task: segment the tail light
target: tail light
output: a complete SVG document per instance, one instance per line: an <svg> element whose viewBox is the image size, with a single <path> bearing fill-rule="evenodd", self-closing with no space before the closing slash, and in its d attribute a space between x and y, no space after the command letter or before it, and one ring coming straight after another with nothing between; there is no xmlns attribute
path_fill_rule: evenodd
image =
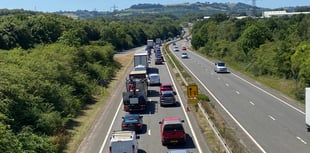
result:
<svg viewBox="0 0 310 153"><path fill-rule="evenodd" d="M122 127L126 127L127 125L126 124L122 124Z"/></svg>
<svg viewBox="0 0 310 153"><path fill-rule="evenodd" d="M139 123L136 125L139 126L139 127L143 125Z"/></svg>

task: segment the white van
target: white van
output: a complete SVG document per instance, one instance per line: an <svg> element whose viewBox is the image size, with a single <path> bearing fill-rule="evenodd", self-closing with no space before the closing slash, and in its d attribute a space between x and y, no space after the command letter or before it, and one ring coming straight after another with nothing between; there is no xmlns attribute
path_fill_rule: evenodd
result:
<svg viewBox="0 0 310 153"><path fill-rule="evenodd" d="M110 153L138 153L138 143L137 139L139 139L139 136L136 136L136 135L135 131L114 131L112 134L110 144L110 148L109 146Z"/></svg>

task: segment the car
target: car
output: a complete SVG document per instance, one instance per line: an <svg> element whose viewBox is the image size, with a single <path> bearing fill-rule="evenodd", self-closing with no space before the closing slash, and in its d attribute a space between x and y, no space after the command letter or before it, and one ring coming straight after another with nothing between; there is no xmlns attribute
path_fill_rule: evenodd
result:
<svg viewBox="0 0 310 153"><path fill-rule="evenodd" d="M188 49L186 47L182 47L182 50L185 51Z"/></svg>
<svg viewBox="0 0 310 153"><path fill-rule="evenodd" d="M136 135L135 131L113 131L111 136L110 138L109 153L126 153L133 152L137 153L139 149L138 139L140 139L140 136Z"/></svg>
<svg viewBox="0 0 310 153"><path fill-rule="evenodd" d="M182 119L178 117L165 117L167 118L163 118L162 121L159 122L160 126L160 130L161 138L162 145L166 145L171 144L175 145L176 144L186 144L186 135L185 131L183 127L184 120L180 120Z"/></svg>
<svg viewBox="0 0 310 153"><path fill-rule="evenodd" d="M182 52L181 57L182 58L188 58L188 54L186 52Z"/></svg>
<svg viewBox="0 0 310 153"><path fill-rule="evenodd" d="M174 43L173 41L173 45L176 45L175 41Z"/></svg>
<svg viewBox="0 0 310 153"><path fill-rule="evenodd" d="M122 116L122 120L121 129L124 131L130 131L141 132L143 129L143 116L141 116L138 114L126 114L123 118Z"/></svg>
<svg viewBox="0 0 310 153"><path fill-rule="evenodd" d="M175 149L171 150L167 150L169 151L166 153L191 153L186 149Z"/></svg>
<svg viewBox="0 0 310 153"><path fill-rule="evenodd" d="M160 92L165 91L170 91L168 90L173 91L173 87L172 84L168 83L162 83L160 87Z"/></svg>
<svg viewBox="0 0 310 153"><path fill-rule="evenodd" d="M225 63L220 61L216 62L215 63L214 71L218 73L227 73L228 71Z"/></svg>
<svg viewBox="0 0 310 153"><path fill-rule="evenodd" d="M178 104L176 102L176 101L174 92L171 90L167 90L165 91L161 91L160 96L160 106L169 106Z"/></svg>
<svg viewBox="0 0 310 153"><path fill-rule="evenodd" d="M174 46L173 50L175 51L179 51L179 50L178 46Z"/></svg>
<svg viewBox="0 0 310 153"><path fill-rule="evenodd" d="M148 84L151 85L160 85L160 77L158 73L150 73L148 76Z"/></svg>
<svg viewBox="0 0 310 153"><path fill-rule="evenodd" d="M161 57L155 57L155 65L162 64L163 64L163 58Z"/></svg>

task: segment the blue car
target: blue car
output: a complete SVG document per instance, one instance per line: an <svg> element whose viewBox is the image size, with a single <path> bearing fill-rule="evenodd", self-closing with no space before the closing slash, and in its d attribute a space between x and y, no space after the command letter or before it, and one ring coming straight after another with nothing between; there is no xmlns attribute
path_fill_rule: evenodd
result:
<svg viewBox="0 0 310 153"><path fill-rule="evenodd" d="M128 114L121 118L123 119L122 122L122 130L127 130L132 131L141 132L143 128L143 121L142 118L144 117L137 114Z"/></svg>

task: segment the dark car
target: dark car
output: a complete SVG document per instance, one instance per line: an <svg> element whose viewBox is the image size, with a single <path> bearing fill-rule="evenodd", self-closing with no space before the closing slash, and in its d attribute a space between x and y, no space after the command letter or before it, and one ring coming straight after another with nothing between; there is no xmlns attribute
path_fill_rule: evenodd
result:
<svg viewBox="0 0 310 153"><path fill-rule="evenodd" d="M128 114L121 118L123 119L122 122L121 127L122 125L122 130L128 130L132 131L141 132L143 127L143 121L142 118L144 117L137 114Z"/></svg>
<svg viewBox="0 0 310 153"><path fill-rule="evenodd" d="M176 101L174 92L172 90L168 90L166 91L162 91L160 95L160 105L163 106L172 105L176 105Z"/></svg>

